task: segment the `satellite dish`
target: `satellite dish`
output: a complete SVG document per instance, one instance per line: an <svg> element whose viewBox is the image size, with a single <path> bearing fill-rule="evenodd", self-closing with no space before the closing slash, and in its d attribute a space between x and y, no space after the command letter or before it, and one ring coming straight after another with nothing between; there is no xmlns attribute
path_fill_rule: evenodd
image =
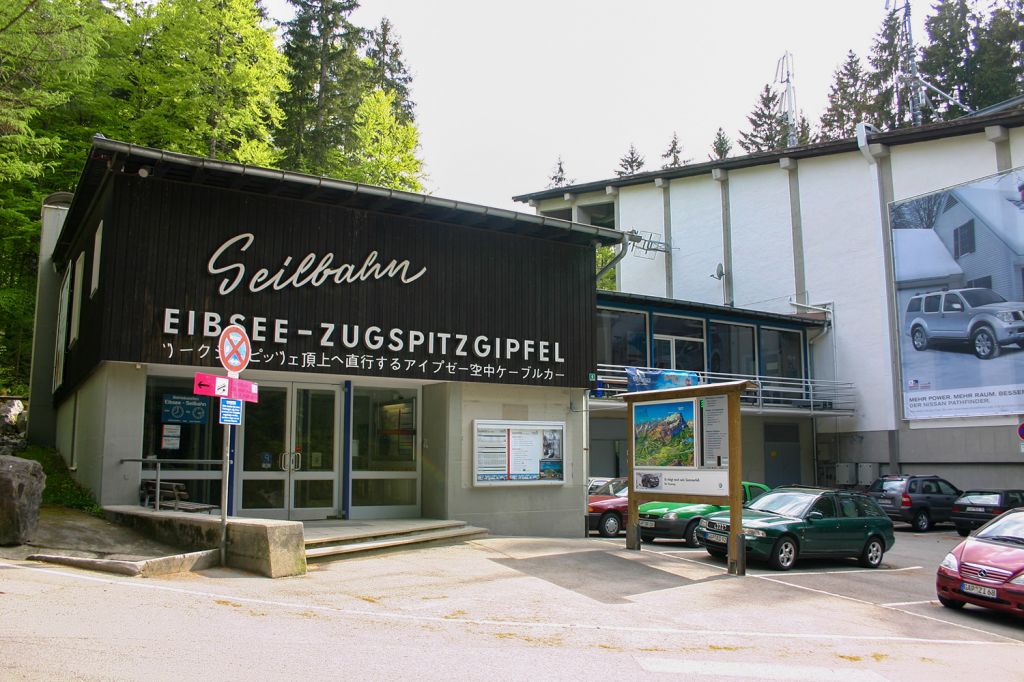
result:
<svg viewBox="0 0 1024 682"><path fill-rule="evenodd" d="M717 263L716 270L714 274L710 275L710 277L720 280L724 277L725 271L722 263Z"/></svg>

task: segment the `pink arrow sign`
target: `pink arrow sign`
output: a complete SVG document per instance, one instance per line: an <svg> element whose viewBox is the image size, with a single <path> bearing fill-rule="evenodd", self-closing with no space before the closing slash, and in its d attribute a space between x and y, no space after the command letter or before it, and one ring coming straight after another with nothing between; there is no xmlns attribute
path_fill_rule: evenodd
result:
<svg viewBox="0 0 1024 682"><path fill-rule="evenodd" d="M258 384L243 380L203 373L196 373L194 383L194 394L214 397L238 399L248 402L258 402Z"/></svg>

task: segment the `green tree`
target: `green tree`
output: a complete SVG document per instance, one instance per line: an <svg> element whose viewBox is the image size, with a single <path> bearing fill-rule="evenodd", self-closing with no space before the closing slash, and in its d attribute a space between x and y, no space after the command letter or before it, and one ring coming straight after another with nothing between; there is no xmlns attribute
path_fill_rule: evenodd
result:
<svg viewBox="0 0 1024 682"><path fill-rule="evenodd" d="M727 158L731 152L732 146L732 141L725 133L722 127L719 127L713 140L711 153L708 158L713 161Z"/></svg>
<svg viewBox="0 0 1024 682"><path fill-rule="evenodd" d="M641 171L645 163L645 161L633 144L630 144L628 151L619 161L619 169L614 171L617 176L622 177L635 174Z"/></svg>
<svg viewBox="0 0 1024 682"><path fill-rule="evenodd" d="M967 104L975 108L982 108L1011 98L1019 94L1024 82L1024 0L1007 0L1006 5L994 7L988 21L975 26L973 37L974 50L971 81L968 85Z"/></svg>
<svg viewBox="0 0 1024 682"><path fill-rule="evenodd" d="M834 79L829 92L828 105L821 117L820 124L819 139L823 141L844 139L855 136L857 123L871 119L871 105L867 91L867 78L858 56L851 50L847 55L845 62L834 72Z"/></svg>
<svg viewBox="0 0 1024 682"><path fill-rule="evenodd" d="M962 101L966 94L973 76L974 66L972 34L979 19L971 10L967 0L941 0L933 6L935 14L927 18L925 24L930 43L923 48L920 63L921 76L938 89ZM943 97L932 97L934 116L947 120L961 116L965 113L963 109Z"/></svg>
<svg viewBox="0 0 1024 682"><path fill-rule="evenodd" d="M661 156L661 158L666 160L662 167L664 169L675 168L689 163L691 159L681 159L682 148L679 142L677 132L674 131L669 146Z"/></svg>
<svg viewBox="0 0 1024 682"><path fill-rule="evenodd" d="M875 125L890 130L912 124L909 94L909 89L901 88L899 80L904 56L900 43L902 25L899 11L895 9L887 13L873 42L871 52L867 58L870 69L868 76L868 98L872 103L873 121Z"/></svg>
<svg viewBox="0 0 1024 682"><path fill-rule="evenodd" d="M553 171L551 176L549 176L549 182L547 186L549 188L561 187L573 184L576 180L567 178L564 168L563 160L560 155L557 160L556 166Z"/></svg>
<svg viewBox="0 0 1024 682"><path fill-rule="evenodd" d="M409 87L412 81L412 77L403 61L399 38L388 18L382 18L378 27L371 31L366 53L370 63L370 71L369 80L370 86L394 93L395 97L395 114L405 124L414 120L414 103L411 101Z"/></svg>
<svg viewBox="0 0 1024 682"><path fill-rule="evenodd" d="M355 114L366 88L367 65L358 54L365 42L364 31L350 22L350 15L360 4L355 0L288 0L297 9L294 18L285 24L283 52L290 67L289 89L281 95L281 106L285 115L283 127L275 139L283 152L282 165L287 168L321 175L340 175L344 170L344 149L353 143L353 130Z"/></svg>
<svg viewBox="0 0 1024 682"><path fill-rule="evenodd" d="M596 271L598 272L614 258L615 252L613 247L603 246L597 248L596 257ZM597 280L597 288L602 290L615 291L617 286L616 281L616 269L613 267Z"/></svg>
<svg viewBox="0 0 1024 682"><path fill-rule="evenodd" d="M262 26L260 13L252 0L161 0L152 6L142 5L127 14L128 40L133 49L124 53L109 88L115 110L109 119L116 136L141 144L244 163L271 165L275 159L271 135L283 117L276 99L287 86L285 61L273 45L273 31Z"/></svg>
<svg viewBox="0 0 1024 682"><path fill-rule="evenodd" d="M788 129L784 118L779 111L780 97L767 83L761 91L754 109L747 119L751 127L749 131L741 132L738 143L747 153L767 152L785 148Z"/></svg>
<svg viewBox="0 0 1024 682"><path fill-rule="evenodd" d="M355 143L347 155L345 177L356 182L376 185L413 192L422 191L423 169L422 161L416 156L419 148L419 132L413 123L402 123L394 113L395 94L378 89L368 94L363 100L355 114L354 138Z"/></svg>
<svg viewBox="0 0 1024 682"><path fill-rule="evenodd" d="M69 100L68 88L73 82L87 79L94 68L99 38L90 17L101 10L96 3L67 0L10 0L0 4L0 182L40 176L44 172L51 157L60 150L60 136L43 134L34 127L34 121L40 113L60 105Z"/></svg>

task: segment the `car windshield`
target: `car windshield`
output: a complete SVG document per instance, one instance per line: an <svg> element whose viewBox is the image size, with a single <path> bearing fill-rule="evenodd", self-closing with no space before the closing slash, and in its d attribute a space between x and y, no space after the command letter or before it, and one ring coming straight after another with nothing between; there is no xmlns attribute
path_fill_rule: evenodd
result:
<svg viewBox="0 0 1024 682"><path fill-rule="evenodd" d="M788 516L802 516L816 498L816 494L800 491L774 491L763 494L745 506L753 510L768 512Z"/></svg>
<svg viewBox="0 0 1024 682"><path fill-rule="evenodd" d="M1007 300L997 293L989 289L969 289L960 292L971 307L975 307L995 303L1002 303Z"/></svg>
<svg viewBox="0 0 1024 682"><path fill-rule="evenodd" d="M998 517L996 520L985 526L976 533L975 537L979 538L1012 542L1016 544L1024 543L1024 513L1017 512Z"/></svg>
<svg viewBox="0 0 1024 682"><path fill-rule="evenodd" d="M999 505L999 493L990 491L966 491L956 502L962 504L991 505Z"/></svg>
<svg viewBox="0 0 1024 682"><path fill-rule="evenodd" d="M617 478L608 481L590 492L591 495L604 495L611 496L620 495L628 488L626 480L621 478Z"/></svg>

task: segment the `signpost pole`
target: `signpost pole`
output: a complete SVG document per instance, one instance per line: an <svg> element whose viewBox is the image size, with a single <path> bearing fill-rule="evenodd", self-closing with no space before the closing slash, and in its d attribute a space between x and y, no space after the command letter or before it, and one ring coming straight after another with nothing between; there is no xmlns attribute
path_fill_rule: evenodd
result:
<svg viewBox="0 0 1024 682"><path fill-rule="evenodd" d="M222 471L221 502L221 523L220 554L221 566L226 566L227 526L228 495L229 481L230 457L230 448L235 426L231 425L225 425L223 431L223 448Z"/></svg>

